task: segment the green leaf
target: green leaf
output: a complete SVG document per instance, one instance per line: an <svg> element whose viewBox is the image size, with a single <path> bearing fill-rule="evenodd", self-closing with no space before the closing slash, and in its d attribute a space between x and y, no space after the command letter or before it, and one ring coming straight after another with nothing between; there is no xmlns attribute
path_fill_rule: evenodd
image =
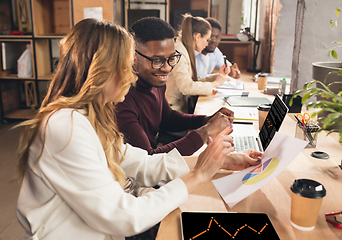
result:
<svg viewBox="0 0 342 240"><path fill-rule="evenodd" d="M334 43L339 44L341 44L342 46L342 40L337 40L335 41L334 42Z"/></svg>
<svg viewBox="0 0 342 240"><path fill-rule="evenodd" d="M305 94L302 99L302 102L306 102L308 98L309 99L311 97L311 93L309 92Z"/></svg>
<svg viewBox="0 0 342 240"><path fill-rule="evenodd" d="M312 90L311 88L311 92L314 96L315 95L320 91L320 89L314 88Z"/></svg>
<svg viewBox="0 0 342 240"><path fill-rule="evenodd" d="M332 29L334 28L334 21L332 20L330 20L330 24Z"/></svg>
<svg viewBox="0 0 342 240"><path fill-rule="evenodd" d="M332 57L336 59L337 61L338 59L337 52L334 50L332 50L331 53Z"/></svg>

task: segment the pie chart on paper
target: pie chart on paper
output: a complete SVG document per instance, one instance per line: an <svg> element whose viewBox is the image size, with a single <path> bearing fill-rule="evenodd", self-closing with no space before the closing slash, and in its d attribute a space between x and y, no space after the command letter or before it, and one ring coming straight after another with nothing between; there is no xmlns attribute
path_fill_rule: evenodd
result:
<svg viewBox="0 0 342 240"><path fill-rule="evenodd" d="M273 173L277 167L279 163L279 159L275 157L273 158L271 158L263 162L261 165L247 173L243 178L242 181L243 184L248 185L252 185L257 183L263 180Z"/></svg>

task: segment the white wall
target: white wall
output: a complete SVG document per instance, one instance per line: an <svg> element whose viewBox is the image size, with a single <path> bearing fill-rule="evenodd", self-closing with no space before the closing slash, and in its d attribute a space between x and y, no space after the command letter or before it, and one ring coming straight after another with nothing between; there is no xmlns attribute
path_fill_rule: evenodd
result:
<svg viewBox="0 0 342 240"><path fill-rule="evenodd" d="M311 0L306 0L306 8L304 18L302 41L299 61L298 84L299 90L303 86L305 82L312 80L312 62L321 61L326 61L328 60L327 56L329 49L335 46L334 41L340 39L342 40L342 15L338 20L338 26L331 30L330 21L331 20L336 18L335 10L338 5L342 3L342 0L316 0L316 2ZM338 48L337 51L340 56L342 60L342 48ZM334 61L332 57L329 61Z"/></svg>
<svg viewBox="0 0 342 240"><path fill-rule="evenodd" d="M321 61L327 61L327 54L330 48L331 48L337 45L332 42L338 40L342 40L342 15L338 20L338 26L332 30L329 21L336 18L335 10L338 5L342 4L342 0L305 0L305 9L299 61L298 74L298 89L301 89L305 82L312 80L312 62ZM296 14L297 2L296 0L280 0L283 6L279 13L275 53L274 72L277 77L278 74L290 76L291 74L292 57L293 51L294 27ZM336 50L342 60L342 48L337 48ZM329 61L334 61L331 57ZM342 11L342 5L340 7Z"/></svg>
<svg viewBox="0 0 342 240"><path fill-rule="evenodd" d="M273 72L275 76L284 77L291 77L292 58L294 43L295 22L296 16L296 12L297 0L281 0L281 4L283 5L278 14L277 33L275 45L274 58L275 60L274 65Z"/></svg>

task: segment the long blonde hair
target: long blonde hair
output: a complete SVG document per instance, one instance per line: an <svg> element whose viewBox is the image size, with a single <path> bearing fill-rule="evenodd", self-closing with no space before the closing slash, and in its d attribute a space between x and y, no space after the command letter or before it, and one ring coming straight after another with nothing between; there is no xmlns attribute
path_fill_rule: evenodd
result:
<svg viewBox="0 0 342 240"><path fill-rule="evenodd" d="M122 27L107 21L100 21L93 19L85 19L76 24L64 38L60 41L60 59L57 67L57 71L50 84L48 91L36 116L32 119L20 124L20 126L25 126L21 134L18 152L19 159L18 170L19 176L22 180L28 167L28 160L29 148L37 135L43 120L57 110L64 108L80 109L85 110L86 115L94 128L101 142L107 158L108 167L118 182L123 186L125 178L125 174L120 165L120 160L122 140L122 136L116 124L114 103L106 103L103 108L103 88L113 75L117 77L119 84L124 90L119 97L126 95L130 87L136 80L132 67L134 48L134 41L131 35Z"/></svg>
<svg viewBox="0 0 342 240"><path fill-rule="evenodd" d="M182 38L182 42L187 50L189 55L191 64L192 72L192 78L195 82L199 79L197 77L196 64L194 50L194 46L195 42L194 37L197 33L200 33L202 37L206 35L211 30L211 26L209 22L203 18L201 17L194 17L190 14L187 13L183 15L183 20L181 26L181 31L179 34Z"/></svg>

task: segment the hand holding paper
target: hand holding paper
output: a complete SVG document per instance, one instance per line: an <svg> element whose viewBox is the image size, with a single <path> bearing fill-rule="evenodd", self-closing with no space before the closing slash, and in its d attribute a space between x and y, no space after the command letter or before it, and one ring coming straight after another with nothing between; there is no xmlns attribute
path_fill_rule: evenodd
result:
<svg viewBox="0 0 342 240"><path fill-rule="evenodd" d="M251 167L239 172L212 181L219 193L231 209L239 202L262 187L274 178L284 170L306 146L307 142L299 139L282 134L277 132L272 141L262 156L262 161L260 165Z"/></svg>
<svg viewBox="0 0 342 240"><path fill-rule="evenodd" d="M242 152L240 152L228 154L222 167L223 169L236 171L237 170L242 170L247 168L251 166L260 165L258 164L262 161L261 160L262 153L254 150L249 149L251 150L246 150Z"/></svg>

